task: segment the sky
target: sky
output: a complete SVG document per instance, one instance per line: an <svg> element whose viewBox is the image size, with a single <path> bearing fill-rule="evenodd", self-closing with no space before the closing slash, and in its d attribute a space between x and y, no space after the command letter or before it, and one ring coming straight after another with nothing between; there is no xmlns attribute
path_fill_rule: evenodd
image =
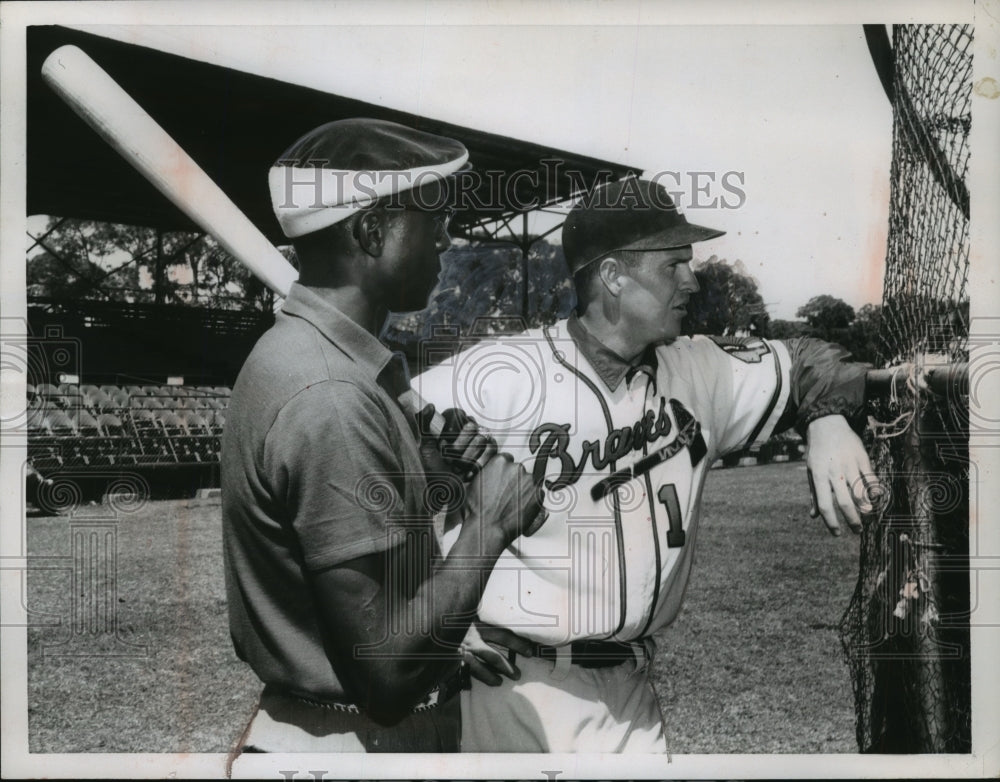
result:
<svg viewBox="0 0 1000 782"><path fill-rule="evenodd" d="M827 293L857 306L880 301L887 225L892 114L869 57L860 24L797 26L706 26L645 24L555 25L421 24L365 26L264 26L76 25L91 32L451 122L641 168L649 175L665 171L663 182L676 192L689 220L726 230L726 236L696 248L696 260L715 255L730 261L741 260L757 281L772 317L789 318L812 296Z"/></svg>

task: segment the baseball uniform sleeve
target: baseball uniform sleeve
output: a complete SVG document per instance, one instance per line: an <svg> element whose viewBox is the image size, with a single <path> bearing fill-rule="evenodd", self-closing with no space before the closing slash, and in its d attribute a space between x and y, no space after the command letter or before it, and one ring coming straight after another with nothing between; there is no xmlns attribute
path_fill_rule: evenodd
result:
<svg viewBox="0 0 1000 782"><path fill-rule="evenodd" d="M791 359L783 343L754 338L740 338L696 336L691 343L697 368L701 370L712 401L712 414L718 453L727 453L767 439L774 431L789 401Z"/></svg>
<svg viewBox="0 0 1000 782"><path fill-rule="evenodd" d="M784 341L711 336L693 338L698 365L705 373L705 381L713 400L713 415L719 436L719 453L725 453L765 441L775 432L794 426L804 436L810 422L825 415L840 414L852 421L863 411L866 365L850 362L850 353L840 346L812 338L803 338Z"/></svg>
<svg viewBox="0 0 1000 782"><path fill-rule="evenodd" d="M299 541L306 566L316 570L389 548L391 539L386 520L393 511L401 507L405 476L394 443L399 437L380 402L351 383L330 381L312 384L288 401L282 408L265 437L263 467Z"/></svg>

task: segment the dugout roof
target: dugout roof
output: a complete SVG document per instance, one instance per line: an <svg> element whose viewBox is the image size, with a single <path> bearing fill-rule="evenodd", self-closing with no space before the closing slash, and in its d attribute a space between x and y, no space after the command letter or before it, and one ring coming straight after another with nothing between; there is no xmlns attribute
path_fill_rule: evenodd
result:
<svg viewBox="0 0 1000 782"><path fill-rule="evenodd" d="M63 44L75 44L91 56L191 155L246 215L277 245L285 242L271 208L267 184L267 169L297 136L318 125L339 118L366 116L390 120L461 140L467 147L477 170L539 171L539 181L549 183L539 205L544 206L572 197L583 181L588 188L600 178L617 179L635 169L622 165L439 121L332 94L58 26L34 26L27 29L27 214L46 214L172 229L197 230L195 226L75 115L43 82L39 71L46 56ZM515 218L524 211L511 205L530 203L533 192L529 177L521 177L516 199L501 189L496 209L468 208L456 215L451 233L469 238L500 238L500 231L507 230L526 251L530 237L516 234L521 228ZM552 166L541 161L555 159L563 163L553 177ZM477 201L489 204L485 190ZM579 172L575 180L565 172Z"/></svg>

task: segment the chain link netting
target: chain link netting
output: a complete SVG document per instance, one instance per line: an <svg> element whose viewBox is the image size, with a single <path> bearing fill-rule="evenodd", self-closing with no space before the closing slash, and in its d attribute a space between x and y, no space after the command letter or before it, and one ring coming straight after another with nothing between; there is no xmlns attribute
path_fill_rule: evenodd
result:
<svg viewBox="0 0 1000 782"><path fill-rule="evenodd" d="M887 396L870 401L866 443L883 486L876 512L868 519L862 536L860 574L853 598L841 624L841 640L850 666L856 701L858 745L862 752L970 752L971 742L969 643L968 500L968 399L953 391L941 396L903 379ZM969 306L969 198L966 179L969 163L973 34L971 26L920 26L894 26L893 137L889 230L879 346L882 366L910 363L918 369L934 364L968 362Z"/></svg>

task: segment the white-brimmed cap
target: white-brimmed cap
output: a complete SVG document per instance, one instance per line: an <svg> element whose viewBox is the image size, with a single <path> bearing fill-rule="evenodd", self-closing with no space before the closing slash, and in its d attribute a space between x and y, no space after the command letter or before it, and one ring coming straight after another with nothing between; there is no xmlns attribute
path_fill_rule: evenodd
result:
<svg viewBox="0 0 1000 782"><path fill-rule="evenodd" d="M284 234L290 239L325 228L382 199L437 184L466 165L469 153L461 142L383 120L359 118L332 122L319 127L297 140L269 170L269 185L273 209Z"/></svg>

